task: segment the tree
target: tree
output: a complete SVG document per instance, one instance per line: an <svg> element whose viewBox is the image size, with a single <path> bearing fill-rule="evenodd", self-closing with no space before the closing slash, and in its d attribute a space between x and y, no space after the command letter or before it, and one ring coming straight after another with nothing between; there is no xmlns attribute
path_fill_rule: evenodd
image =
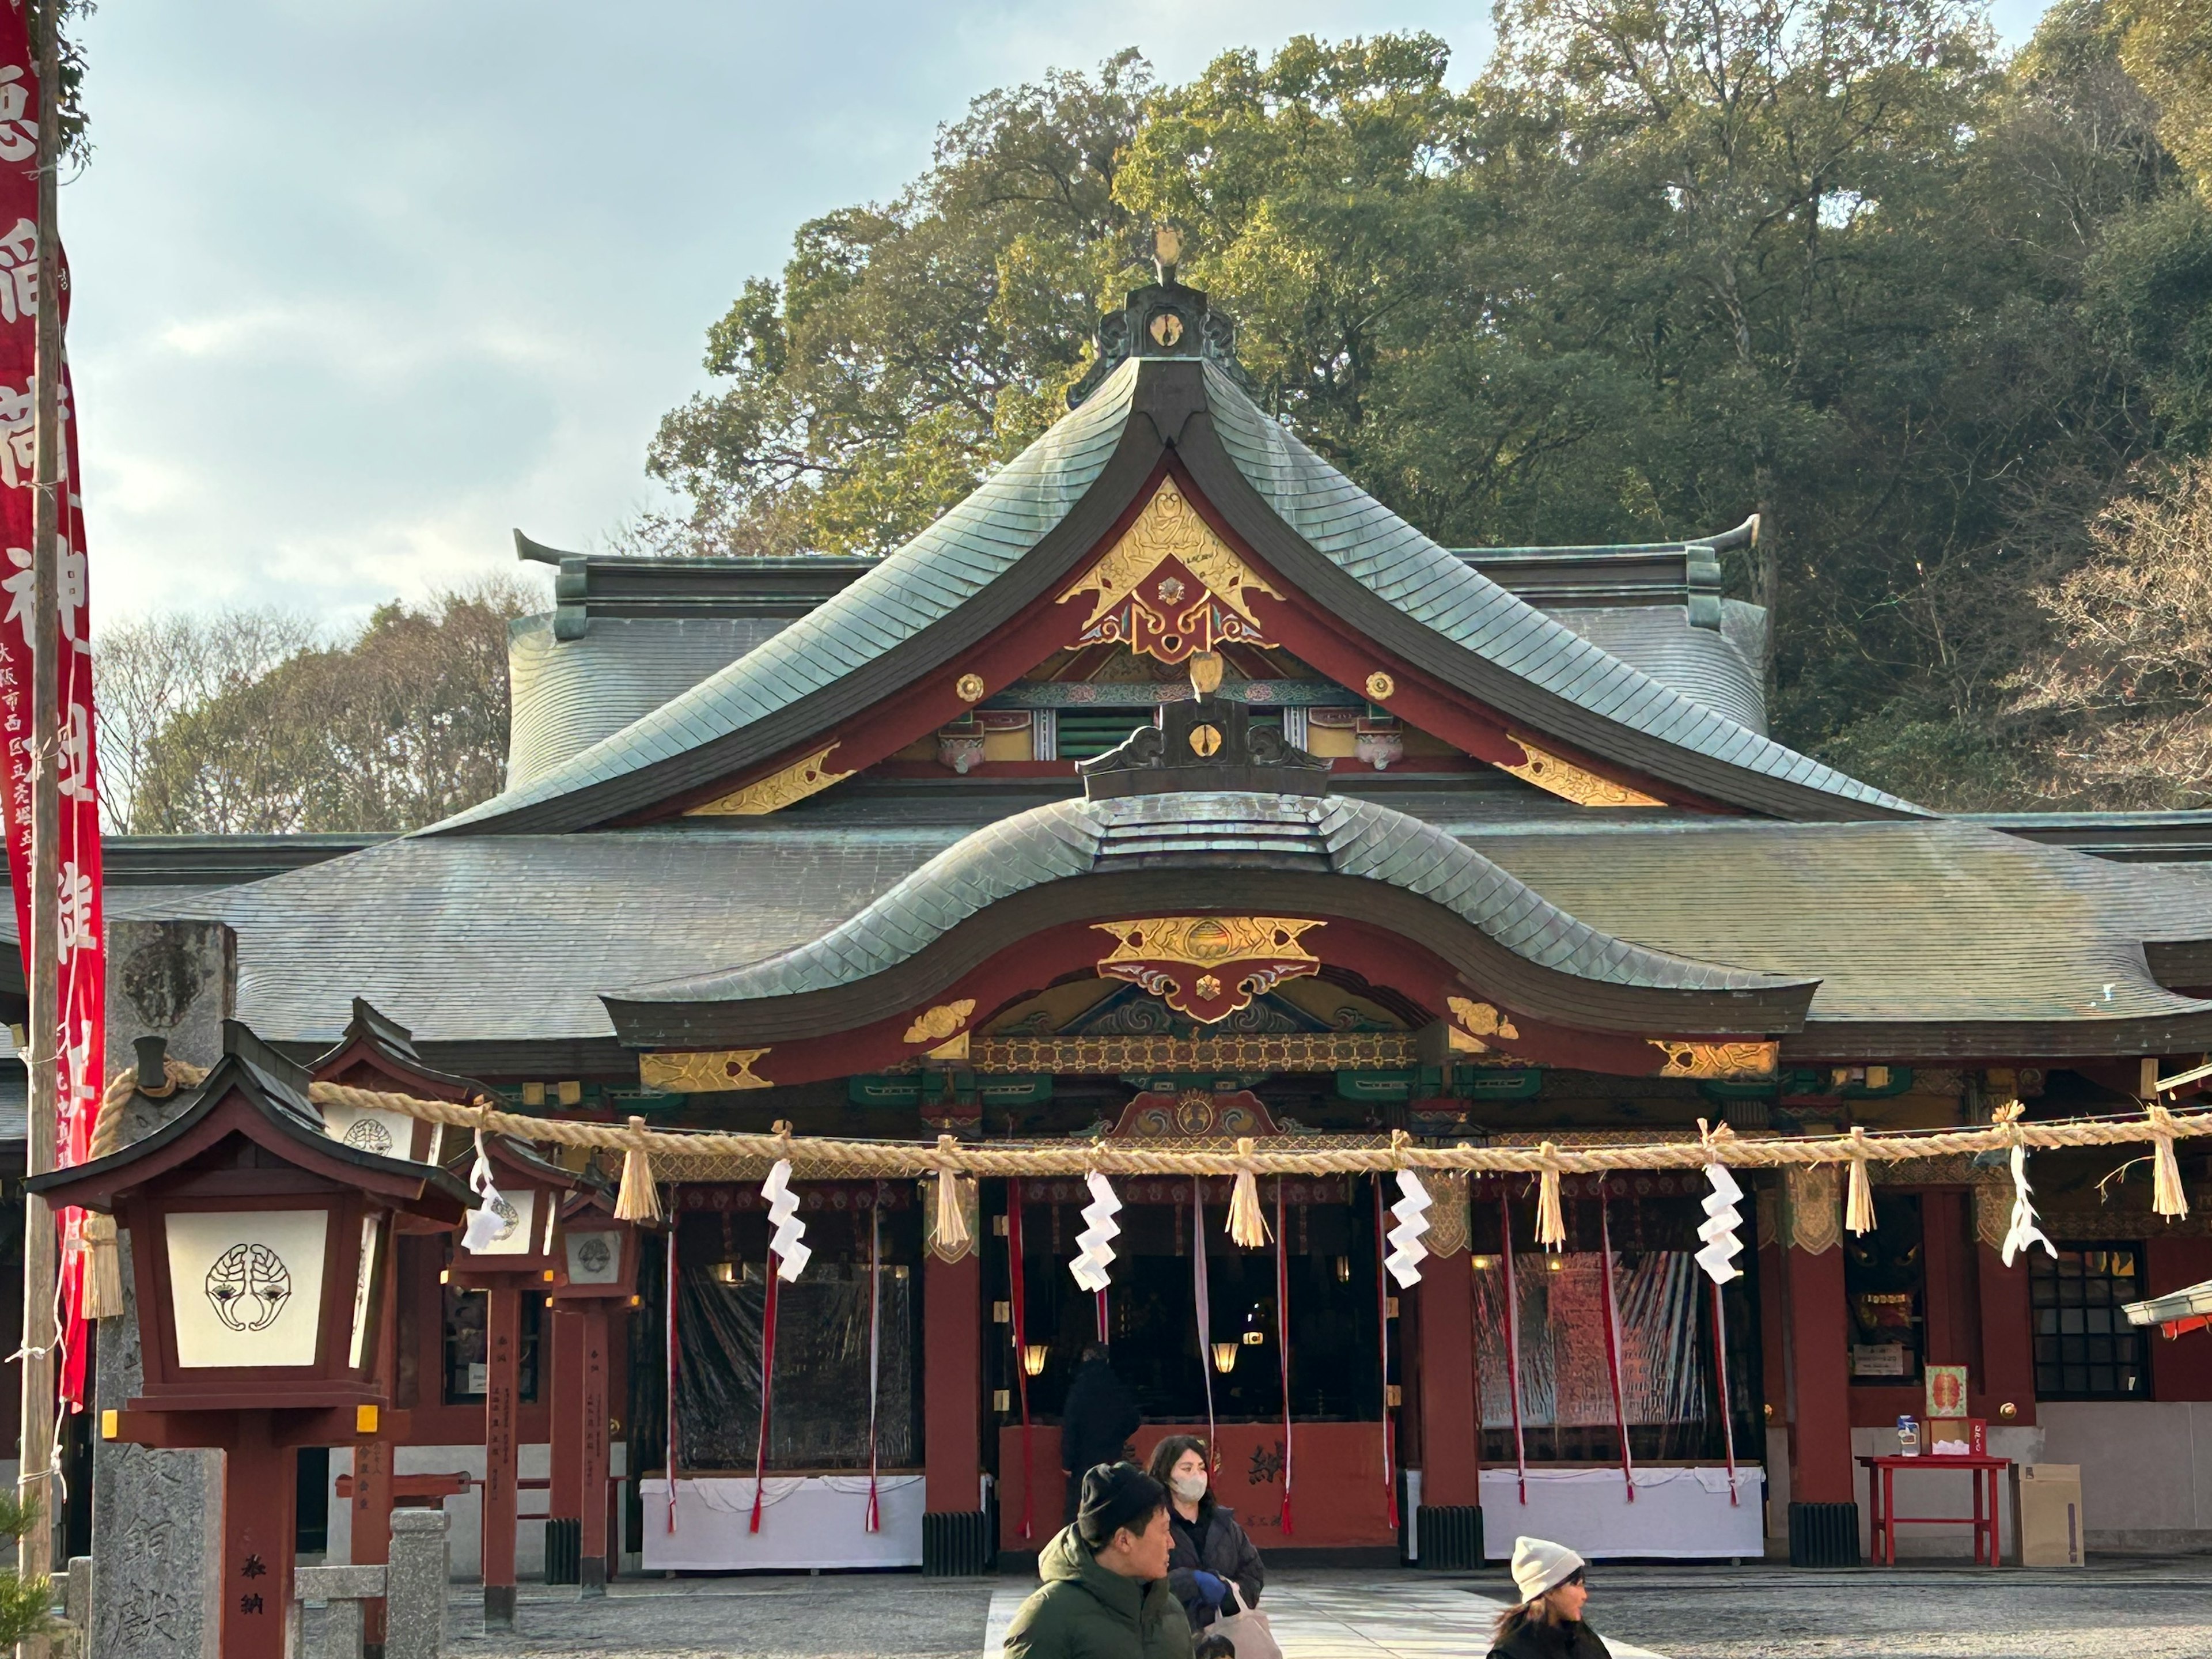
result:
<svg viewBox="0 0 2212 1659"><path fill-rule="evenodd" d="M2198 0L2133 0L2120 53L2129 72L2160 108L2160 136L2207 198L2212 200L2212 12Z"/></svg>
<svg viewBox="0 0 2212 1659"><path fill-rule="evenodd" d="M395 603L378 608L357 637L341 646L311 646L167 717L147 744L130 819L137 833L272 833L416 829L488 798L501 787L507 733L507 623L543 604L541 594L516 579L501 577L434 596L420 611Z"/></svg>

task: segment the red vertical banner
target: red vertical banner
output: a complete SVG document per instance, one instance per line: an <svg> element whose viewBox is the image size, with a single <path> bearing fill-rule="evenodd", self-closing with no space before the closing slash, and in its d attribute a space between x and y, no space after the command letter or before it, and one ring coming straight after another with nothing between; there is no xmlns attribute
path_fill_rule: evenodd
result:
<svg viewBox="0 0 2212 1659"><path fill-rule="evenodd" d="M0 810L19 931L29 974L33 759L31 746L34 600L33 588L37 315L43 297L68 307L65 262L58 296L40 296L38 285L38 84L23 7L0 5L0 544L6 551L0 582L8 599L0 621ZM58 1040L60 1061L57 1162L64 1167L84 1160L104 1080L104 934L91 658L77 439L65 366L60 391L62 490L58 513L59 697L58 772L60 815L59 1031L30 1036L33 1044ZM62 1354L58 1370L60 1392L74 1410L85 1403L82 1212L70 1208L61 1214Z"/></svg>

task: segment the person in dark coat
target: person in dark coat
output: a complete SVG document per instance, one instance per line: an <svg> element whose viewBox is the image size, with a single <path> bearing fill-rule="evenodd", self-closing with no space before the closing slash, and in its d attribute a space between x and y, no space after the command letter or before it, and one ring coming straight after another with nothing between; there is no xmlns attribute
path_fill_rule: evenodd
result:
<svg viewBox="0 0 2212 1659"><path fill-rule="evenodd" d="M1573 1551L1547 1540L1523 1536L1516 1539L1510 1570L1522 1601L1499 1615L1488 1659L1612 1659L1605 1644L1581 1618L1587 1597L1583 1560Z"/></svg>
<svg viewBox="0 0 2212 1659"><path fill-rule="evenodd" d="M1003 1642L1003 1659L1193 1659L1189 1624L1166 1584L1170 1537L1166 1493L1134 1466L1116 1463L1096 1466L1082 1476L1077 1520L1054 1535L1039 1556L1042 1585L1019 1608Z"/></svg>
<svg viewBox="0 0 2212 1659"><path fill-rule="evenodd" d="M1111 1368L1104 1345L1094 1342L1085 1345L1064 1405L1061 1431L1061 1462L1066 1478L1065 1520L1072 1523L1077 1516L1083 1474L1098 1465L1122 1462L1124 1449L1140 1424L1141 1416L1132 1395Z"/></svg>
<svg viewBox="0 0 2212 1659"><path fill-rule="evenodd" d="M1169 1492L1173 1547L1170 1559L1169 1587L1184 1607L1194 1632L1222 1618L1230 1588L1233 1586L1242 1609L1255 1607L1266 1581L1261 1557L1230 1510L1218 1504L1209 1490L1207 1448L1201 1440L1188 1435L1164 1437L1152 1454L1147 1472Z"/></svg>

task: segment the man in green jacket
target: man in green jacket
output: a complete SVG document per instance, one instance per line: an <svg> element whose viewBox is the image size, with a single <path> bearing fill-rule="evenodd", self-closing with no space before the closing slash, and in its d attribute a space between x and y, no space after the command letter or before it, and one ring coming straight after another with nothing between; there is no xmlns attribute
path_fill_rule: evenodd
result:
<svg viewBox="0 0 2212 1659"><path fill-rule="evenodd" d="M1019 1608L1004 1642L1003 1659L1192 1659L1192 1638L1188 1618L1166 1583L1171 1537L1166 1489L1132 1465L1101 1463L1085 1473L1076 1522L1054 1534L1040 1554L1042 1585Z"/></svg>

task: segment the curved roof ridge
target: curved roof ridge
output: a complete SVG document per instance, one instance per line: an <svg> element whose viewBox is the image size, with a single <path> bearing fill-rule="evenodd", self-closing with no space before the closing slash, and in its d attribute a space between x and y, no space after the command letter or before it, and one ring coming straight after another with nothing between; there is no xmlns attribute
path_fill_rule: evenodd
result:
<svg viewBox="0 0 2212 1659"><path fill-rule="evenodd" d="M856 982L906 961L989 905L1031 889L1101 870L1109 831L1188 825L1194 831L1187 850L1152 842L1144 854L1149 864L1206 865L1224 854L1202 832L1207 823L1274 822L1314 827L1327 848L1332 874L1386 883L1437 902L1513 954L1572 977L1616 985L1689 991L1770 991L1814 985L1812 981L1692 960L1626 942L1583 923L1486 857L1443 830L1377 802L1233 793L1191 792L1096 801L1069 799L1030 809L977 831L934 857L827 934L769 957L712 975L608 994L616 1000L732 1002L818 992Z"/></svg>
<svg viewBox="0 0 2212 1659"><path fill-rule="evenodd" d="M1226 374L1206 363L1206 401L1223 450L1276 514L1307 544L1385 602L1452 641L1560 698L1675 746L1809 788L1905 813L1926 811L1805 757L1673 690L1528 604L1404 520L1262 411Z"/></svg>
<svg viewBox="0 0 2212 1659"><path fill-rule="evenodd" d="M952 611L1005 572L1066 515L1103 471L1130 411L1137 371L1134 361L1123 364L1081 409L1064 417L944 514L841 592L688 690L520 785L428 828L434 832L495 817L679 755L696 744L754 722L836 680Z"/></svg>

